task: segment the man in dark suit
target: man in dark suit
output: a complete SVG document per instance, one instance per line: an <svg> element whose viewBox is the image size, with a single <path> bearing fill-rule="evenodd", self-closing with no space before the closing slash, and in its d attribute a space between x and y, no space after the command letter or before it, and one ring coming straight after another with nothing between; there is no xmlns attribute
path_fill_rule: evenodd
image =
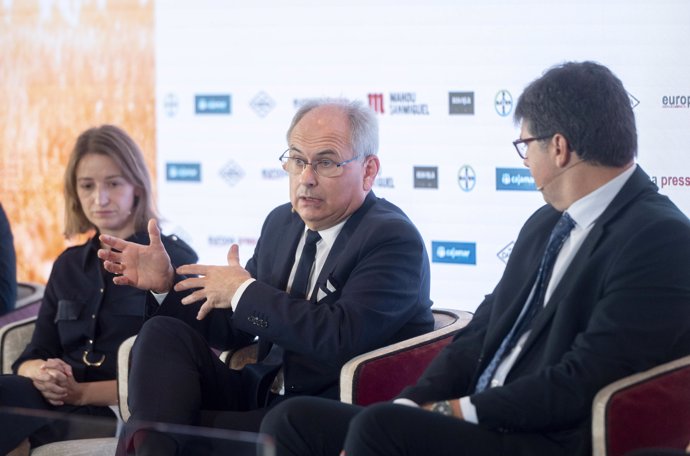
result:
<svg viewBox="0 0 690 456"><path fill-rule="evenodd" d="M343 404L326 404L313 398L289 400L269 412L261 428L276 438L279 455L337 455L343 447L348 456L379 455L531 455L590 455L591 403L598 390L610 382L690 353L690 224L686 216L658 190L634 160L637 148L635 120L629 98L620 80L600 64L585 62L557 65L527 87L516 105L515 119L522 124L520 138L513 143L548 204L534 213L522 228L500 282L479 306L472 320L432 362L416 385L406 388L394 402L374 405L363 410Z"/></svg>
<svg viewBox="0 0 690 456"><path fill-rule="evenodd" d="M360 103L341 100L316 100L299 108L288 131L288 148L280 158L290 177L290 203L278 207L267 216L253 256L243 269L239 262L237 245L231 246L226 266L184 265L174 269L159 242L156 224L150 224L151 246L141 246L103 235L102 242L116 250L99 250L106 269L120 275L114 282L151 290L161 303L156 316L145 323L134 346L128 398L133 420L216 426L242 430L257 430L265 408L294 395L313 395L337 400L340 367L355 355L429 331L434 327L429 294L429 265L424 243L417 229L400 209L370 192L379 168L377 120L374 113ZM238 371L228 369L209 349L202 335L215 347L224 349L245 345L258 335L258 362ZM312 265L301 261L311 256Z"/></svg>

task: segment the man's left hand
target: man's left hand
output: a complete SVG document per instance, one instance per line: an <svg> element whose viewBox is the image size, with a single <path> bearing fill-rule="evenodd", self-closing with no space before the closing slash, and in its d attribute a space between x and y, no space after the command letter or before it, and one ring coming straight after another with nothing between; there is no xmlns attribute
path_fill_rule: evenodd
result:
<svg viewBox="0 0 690 456"><path fill-rule="evenodd" d="M198 275L198 277L191 277L181 281L174 286L175 291L197 289L180 301L186 305L205 300L198 313L197 319L202 320L213 308L230 308L232 299L239 286L252 276L239 264L239 247L236 243L230 247L227 256L228 266L214 266L195 264L184 265L177 268L177 273L181 275Z"/></svg>

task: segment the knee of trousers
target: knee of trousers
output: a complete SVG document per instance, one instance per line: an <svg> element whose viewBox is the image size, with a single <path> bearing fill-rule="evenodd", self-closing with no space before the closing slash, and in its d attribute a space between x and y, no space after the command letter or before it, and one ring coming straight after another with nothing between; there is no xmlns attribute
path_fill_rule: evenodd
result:
<svg viewBox="0 0 690 456"><path fill-rule="evenodd" d="M360 413L355 416L350 424L350 433L362 435L373 433L377 434L383 425L384 426L388 423L392 423L396 421L400 413L400 405L386 402L387 403L373 404L363 409Z"/></svg>
<svg viewBox="0 0 690 456"><path fill-rule="evenodd" d="M180 335L184 334L188 331L194 331L191 327L184 322L176 318L167 316L154 316L143 324L137 336L137 342L151 338L160 343L168 340L179 339Z"/></svg>
<svg viewBox="0 0 690 456"><path fill-rule="evenodd" d="M310 409L309 397L295 397L281 403L272 408L264 417L261 423L261 432L276 437L283 433L293 434L294 429L295 417L299 423L299 418L305 411Z"/></svg>
<svg viewBox="0 0 690 456"><path fill-rule="evenodd" d="M133 357L137 357L144 353L156 353L161 352L168 353L178 350L187 348L192 351L200 349L205 345L204 338L185 322L173 317L165 316L155 316L144 323L138 334L132 350Z"/></svg>

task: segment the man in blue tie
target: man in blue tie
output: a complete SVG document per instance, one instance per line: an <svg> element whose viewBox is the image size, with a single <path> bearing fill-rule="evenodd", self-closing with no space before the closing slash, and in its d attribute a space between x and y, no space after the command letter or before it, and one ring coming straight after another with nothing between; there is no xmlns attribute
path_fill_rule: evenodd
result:
<svg viewBox="0 0 690 456"><path fill-rule="evenodd" d="M432 330L429 264L424 242L414 225L398 207L375 196L371 190L379 168L377 120L374 113L361 103L344 100L313 100L302 106L296 113L287 134L288 145L280 158L290 182L290 203L277 207L267 216L252 258L242 268L236 244L229 249L227 265L172 265L160 243L157 225L150 224L151 245L142 246L104 235L101 242L115 250L101 249L99 253L106 269L119 275L114 282L151 290L155 316L145 323L133 348L129 390L130 420L225 427L230 429L256 431L267 408L291 396L310 395L337 400L340 367L355 355ZM258 336L258 362L238 371L229 369L207 347L235 348L246 344ZM153 452L162 454L162 439L156 439ZM232 217L232 202L224 209Z"/></svg>
<svg viewBox="0 0 690 456"><path fill-rule="evenodd" d="M329 404L313 398L298 398L279 405L266 416L261 430L275 436L279 455L337 455L343 447L348 456L440 455L469 456L583 456L591 454L591 403L597 391L608 383L667 361L690 354L690 221L669 199L662 195L636 162L637 138L634 115L628 95L620 80L607 68L594 62L570 62L551 69L527 87L516 105L515 120L521 124L520 138L513 143L524 164L528 167L547 204L534 213L522 227L500 282L479 306L473 319L433 361L417 383L405 389L395 401L362 409L344 404Z"/></svg>

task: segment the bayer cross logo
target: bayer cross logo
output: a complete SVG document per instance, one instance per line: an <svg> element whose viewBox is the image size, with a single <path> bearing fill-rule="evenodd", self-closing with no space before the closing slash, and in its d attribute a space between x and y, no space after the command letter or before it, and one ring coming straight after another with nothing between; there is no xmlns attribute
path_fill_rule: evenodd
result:
<svg viewBox="0 0 690 456"><path fill-rule="evenodd" d="M476 184L476 176L475 172L471 166L467 165L462 165L458 172L458 184L463 191L468 192L472 191Z"/></svg>
<svg viewBox="0 0 690 456"><path fill-rule="evenodd" d="M506 90L500 90L495 97L495 109L498 114L503 117L508 116L512 112L513 106L513 99L511 94Z"/></svg>
<svg viewBox="0 0 690 456"><path fill-rule="evenodd" d="M172 93L168 93L164 98L163 105L164 111L168 117L173 117L177 114L179 107L179 103L176 95Z"/></svg>

